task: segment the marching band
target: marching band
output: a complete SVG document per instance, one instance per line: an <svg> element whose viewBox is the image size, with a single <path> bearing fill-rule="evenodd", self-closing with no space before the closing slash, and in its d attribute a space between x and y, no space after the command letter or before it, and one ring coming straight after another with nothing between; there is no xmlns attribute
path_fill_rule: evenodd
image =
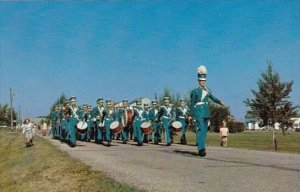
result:
<svg viewBox="0 0 300 192"><path fill-rule="evenodd" d="M145 143L152 142L157 145L162 141L162 133L164 133L165 146L169 146L174 143L173 138L174 133L181 133L180 143L186 146L187 142L186 137L187 125L191 122L196 122L196 135L199 154L202 157L206 155L205 147L206 139L206 135L210 114L208 102L210 100L221 105L225 104L212 95L210 90L205 86L207 70L204 66L200 66L197 70L198 76L198 87L191 92L191 103L188 108L185 100L180 99L180 106L174 109L169 97L163 97L163 106L159 106L156 100L151 101L151 107L147 104L142 105L141 99L137 100L134 107L130 107L127 100L123 100L120 106L114 106L110 99L106 100L106 106L101 96L96 102L97 104L93 109L91 105L85 104L79 108L77 105L76 97L72 96L69 100L64 102L63 106L56 106L55 110L50 113L53 139L59 139L67 143L72 147L76 147L76 140L91 142L89 141L93 141L98 144L103 144L110 147L112 139L120 140L125 144L130 140L136 141L138 146L142 146Z"/></svg>
<svg viewBox="0 0 300 192"><path fill-rule="evenodd" d="M181 106L176 110L180 110L179 114L174 108L173 110L169 105L169 97L164 97L164 105L160 107L155 99L151 101L152 107L145 103L143 107L140 99L136 101L136 107L132 108L128 106L128 101L123 99L121 107L113 107L111 100L106 100L106 105L104 105L103 98L97 99L97 105L93 108L89 104L84 104L81 106L77 106L76 97L72 96L68 101L64 102L64 106L56 106L54 111L50 113L52 132L52 139L59 139L67 143L72 147L76 147L76 140L89 142L93 141L98 144L104 144L110 146L112 139L116 139L120 140L125 144L131 139L137 142L137 146L141 146L145 143L152 142L157 145L161 140L162 131L164 128L165 141L167 146L171 146L172 140L173 129L179 129L181 132L185 142L181 142L181 144L186 144L185 134L187 123L186 124L188 111L182 99L181 102ZM172 127L172 124L180 126ZM178 113L180 116L176 117Z"/></svg>

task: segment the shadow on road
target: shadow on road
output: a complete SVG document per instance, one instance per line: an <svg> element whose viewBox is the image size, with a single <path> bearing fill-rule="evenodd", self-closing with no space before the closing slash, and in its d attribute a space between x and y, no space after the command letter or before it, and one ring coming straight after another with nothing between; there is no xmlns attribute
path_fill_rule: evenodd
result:
<svg viewBox="0 0 300 192"><path fill-rule="evenodd" d="M250 166L265 167L266 167L283 170L290 171L300 172L300 169L296 168L286 167L274 164L270 165L271 164L256 163L244 161L229 160L223 159L212 158L208 157L203 157L205 158L200 158L202 159L212 161L228 163L232 163ZM189 151L185 150L174 150L175 153L180 153L182 154L195 156L199 157L198 153L196 152ZM290 166L295 166L300 164L285 164L283 165ZM217 166L212 166L215 167L219 167ZM235 165L234 165L235 167L237 166ZM223 165L222 166L223 168Z"/></svg>

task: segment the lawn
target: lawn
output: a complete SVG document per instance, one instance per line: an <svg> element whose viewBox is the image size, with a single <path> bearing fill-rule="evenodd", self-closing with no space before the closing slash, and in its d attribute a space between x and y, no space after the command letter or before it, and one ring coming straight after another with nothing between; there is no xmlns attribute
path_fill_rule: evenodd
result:
<svg viewBox="0 0 300 192"><path fill-rule="evenodd" d="M36 137L34 143L36 144L32 147L25 147L24 139L20 133L10 132L6 130L0 129L0 179L0 187L1 191L28 191L32 192L49 191L103 191L107 192L118 191L138 191L138 190L123 184L118 183L107 177L101 172L92 171L90 167L78 161L71 158L62 152L42 138Z"/></svg>
<svg viewBox="0 0 300 192"><path fill-rule="evenodd" d="M264 131L246 131L239 133L231 133L228 138L228 147L233 148L250 149L257 150L274 151L272 143L272 132ZM276 135L278 146L278 152L296 153L300 153L300 132L289 132L284 136L281 132L277 132ZM207 146L220 146L220 139L218 133L212 133L208 132L207 137ZM187 140L189 145L195 145L196 141L195 133L190 130L187 134ZM175 137L176 142L179 142L180 137L179 135Z"/></svg>

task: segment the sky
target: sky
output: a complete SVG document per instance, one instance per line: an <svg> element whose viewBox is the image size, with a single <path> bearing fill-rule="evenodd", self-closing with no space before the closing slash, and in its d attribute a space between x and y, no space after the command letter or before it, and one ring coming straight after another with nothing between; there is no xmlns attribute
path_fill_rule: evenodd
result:
<svg viewBox="0 0 300 192"><path fill-rule="evenodd" d="M243 101L253 97L251 89L257 90L257 81L266 70L268 61L272 62L274 70L278 72L283 82L294 81L291 99L294 105L300 105L300 4L299 0L251 1L236 0L228 1L207 0L191 1L169 1L94 1L32 2L0 2L0 103L9 103L9 87L15 93L13 105L16 109L21 108L21 115L30 117L48 114L51 106L62 93L69 97L76 96L79 104L88 103L94 105L99 97L116 101L126 99L130 101L139 97L148 97L153 99L156 92L159 97L166 86L175 94L179 94L183 97L187 96L189 91L197 87L197 67L204 64L208 70L207 79L207 87L211 89L214 96L223 101L237 120L243 120L247 109Z"/></svg>

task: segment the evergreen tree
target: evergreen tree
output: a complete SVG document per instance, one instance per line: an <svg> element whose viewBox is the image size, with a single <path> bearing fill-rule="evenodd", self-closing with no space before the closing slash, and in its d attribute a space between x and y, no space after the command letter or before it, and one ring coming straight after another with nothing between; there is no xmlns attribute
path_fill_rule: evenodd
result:
<svg viewBox="0 0 300 192"><path fill-rule="evenodd" d="M64 93L62 93L60 97L59 95L59 97L50 108L50 112L48 116L48 118L52 110L53 111L54 111L56 106L58 105L62 106L63 104L67 99Z"/></svg>
<svg viewBox="0 0 300 192"><path fill-rule="evenodd" d="M275 134L275 123L280 123L283 131L285 127L288 127L292 125L291 118L297 116L297 110L298 106L293 106L289 99L289 95L292 90L293 81L289 82L281 82L279 74L273 70L273 66L270 62L266 71L261 74L261 79L259 79L257 83L258 87L258 91L252 90L250 91L254 94L254 99L249 99L249 98L244 101L247 107L250 107L250 111L248 113L259 117L261 121L259 126L271 126L273 129L273 145L277 151L277 144Z"/></svg>

